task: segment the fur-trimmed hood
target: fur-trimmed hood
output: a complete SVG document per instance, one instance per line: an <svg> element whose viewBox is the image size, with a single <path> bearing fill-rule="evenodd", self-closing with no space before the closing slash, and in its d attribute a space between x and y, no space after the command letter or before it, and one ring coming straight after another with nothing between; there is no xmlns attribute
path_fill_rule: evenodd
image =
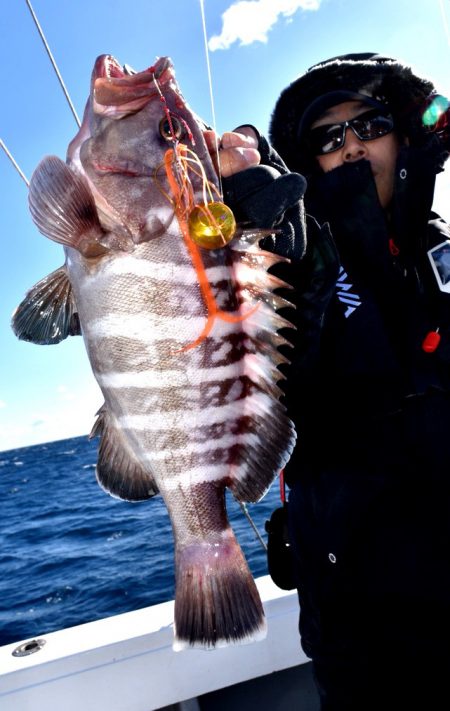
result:
<svg viewBox="0 0 450 711"><path fill-rule="evenodd" d="M431 134L429 128L425 128L422 119L423 114L435 94L435 88L430 80L416 76L410 68L397 60L373 53L362 53L345 55L327 60L315 65L293 82L281 93L272 115L269 131L271 143L287 164L291 170L308 174L311 168L311 157L307 155L307 151L303 138L299 133L300 122L305 113L318 98L330 92L342 91L363 94L386 104L393 115L398 132L409 138L411 145L421 146ZM441 164L448 155L448 147L444 142L442 146Z"/></svg>

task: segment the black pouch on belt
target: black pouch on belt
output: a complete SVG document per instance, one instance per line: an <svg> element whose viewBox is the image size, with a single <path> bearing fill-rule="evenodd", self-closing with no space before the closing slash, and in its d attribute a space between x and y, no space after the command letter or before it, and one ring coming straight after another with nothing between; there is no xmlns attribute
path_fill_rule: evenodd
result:
<svg viewBox="0 0 450 711"><path fill-rule="evenodd" d="M270 518L265 524L265 529L268 535L267 555L268 565L268 571L271 578L278 587L284 590L291 590L296 588L292 555L288 534L288 525L287 521L288 513L287 508L288 504L284 503L281 507L274 510Z"/></svg>

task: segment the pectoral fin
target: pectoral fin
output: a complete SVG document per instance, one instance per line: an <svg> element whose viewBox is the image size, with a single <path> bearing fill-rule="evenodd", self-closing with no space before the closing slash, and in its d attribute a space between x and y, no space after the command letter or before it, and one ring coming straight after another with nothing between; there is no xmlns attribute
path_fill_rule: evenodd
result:
<svg viewBox="0 0 450 711"><path fill-rule="evenodd" d="M12 320L12 329L19 339L42 345L55 344L63 340L68 336L81 334L78 316L71 285L64 266L46 276L31 288L15 311Z"/></svg>
<svg viewBox="0 0 450 711"><path fill-rule="evenodd" d="M104 404L98 413L98 418L90 434L90 438L97 436L101 437L96 473L97 479L101 487L112 496L129 501L138 501L147 499L159 493L150 471L144 469L131 450L120 429L114 422Z"/></svg>
<svg viewBox="0 0 450 711"><path fill-rule="evenodd" d="M75 248L86 257L95 257L107 252L108 248L100 243L105 234L100 224L94 199L86 180L67 166L62 160L55 156L47 156L40 163L34 172L30 181L29 204L32 217L40 232L51 239L61 244Z"/></svg>

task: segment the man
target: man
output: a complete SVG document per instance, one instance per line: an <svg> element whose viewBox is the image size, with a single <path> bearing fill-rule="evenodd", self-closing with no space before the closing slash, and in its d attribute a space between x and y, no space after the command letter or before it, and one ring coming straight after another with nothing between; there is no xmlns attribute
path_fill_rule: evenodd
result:
<svg viewBox="0 0 450 711"><path fill-rule="evenodd" d="M302 646L313 661L323 710L407 709L414 704L423 709L447 708L450 702L447 680L450 666L450 271L444 268L450 240L450 229L431 209L436 172L441 171L450 146L445 106L431 83L397 61L370 53L334 58L313 67L283 91L274 109L270 129L271 143L286 164L249 126L222 138L222 168L230 202L240 217L267 227L269 218L279 233L264 245L292 258L286 277L295 288L297 334L286 389L286 403L298 430L298 443L288 467L290 534L301 609L300 626ZM306 175L305 219L300 200L305 184L291 175Z"/></svg>

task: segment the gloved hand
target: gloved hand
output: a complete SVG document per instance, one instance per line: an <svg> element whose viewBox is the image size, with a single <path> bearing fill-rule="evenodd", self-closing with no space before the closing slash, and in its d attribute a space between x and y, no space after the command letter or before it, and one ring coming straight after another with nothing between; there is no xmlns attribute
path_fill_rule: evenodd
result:
<svg viewBox="0 0 450 711"><path fill-rule="evenodd" d="M260 241L262 247L296 261L300 260L305 252L306 240L305 217L302 199L306 188L306 179L297 173L291 173L278 155L261 135L251 126L258 139L258 150L261 157L261 163L232 174L222 179L225 201L232 209L238 222L249 222L252 226L269 229L274 227L276 232ZM240 127L234 132L239 133L240 129L246 127Z"/></svg>

